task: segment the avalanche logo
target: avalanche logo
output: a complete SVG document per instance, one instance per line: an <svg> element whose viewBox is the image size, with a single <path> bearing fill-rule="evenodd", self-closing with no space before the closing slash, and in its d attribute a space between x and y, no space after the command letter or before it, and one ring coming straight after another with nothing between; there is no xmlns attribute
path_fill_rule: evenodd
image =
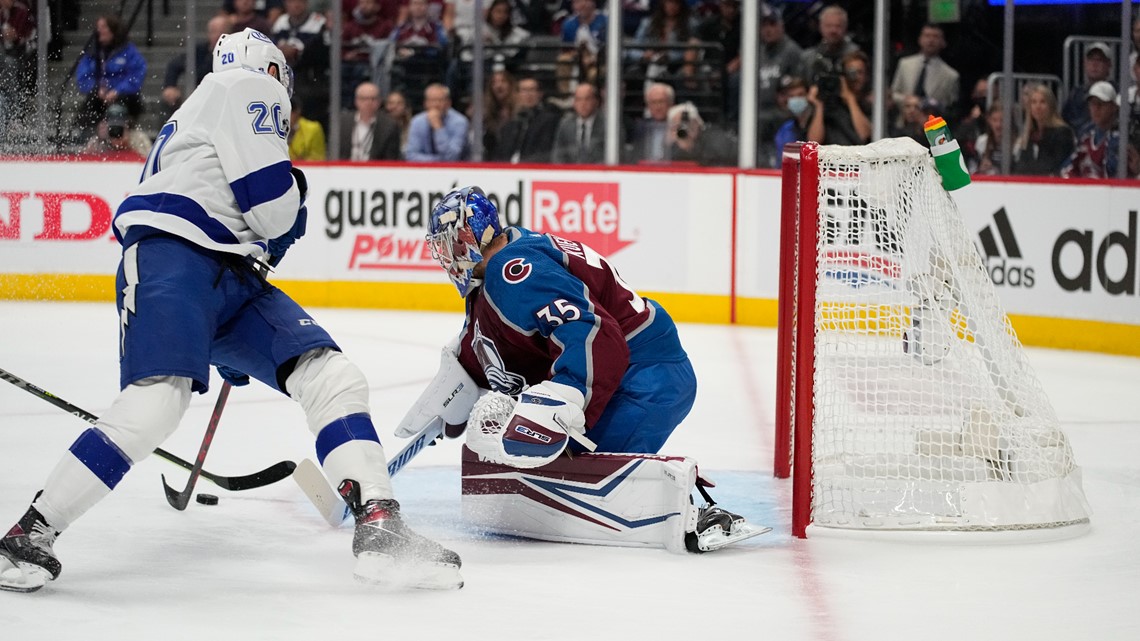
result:
<svg viewBox="0 0 1140 641"><path fill-rule="evenodd" d="M504 280L509 284L518 284L526 280L532 272L532 266L526 262L524 258L513 258L504 265L502 272Z"/></svg>
<svg viewBox="0 0 1140 641"><path fill-rule="evenodd" d="M505 364L493 341L482 333L478 321L476 321L472 341L472 347L488 381L493 390L510 396L516 396L520 394L526 383L525 379L520 375L505 370Z"/></svg>

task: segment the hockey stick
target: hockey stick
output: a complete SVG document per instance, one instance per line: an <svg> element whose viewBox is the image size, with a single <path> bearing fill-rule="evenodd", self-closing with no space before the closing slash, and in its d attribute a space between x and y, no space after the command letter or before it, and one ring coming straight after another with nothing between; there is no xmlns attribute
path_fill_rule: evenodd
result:
<svg viewBox="0 0 1140 641"><path fill-rule="evenodd" d="M198 478L201 473L205 458L220 420L221 415L230 392L232 386L227 380L222 386L196 459L185 487L181 492L177 492L167 484L163 474L162 479L166 497L169 504L176 509L182 511L187 507L195 485Z"/></svg>
<svg viewBox="0 0 1140 641"><path fill-rule="evenodd" d="M276 483L291 475L297 466L293 461L282 461L251 475L237 476L223 476L201 470L202 477L221 488L230 491L243 491ZM97 416L54 395L5 370L0 369L0 378L61 409L93 425L98 421ZM159 448L154 450L154 454L167 461L188 470L193 468L192 464L163 449Z"/></svg>
<svg viewBox="0 0 1140 641"><path fill-rule="evenodd" d="M333 527L339 526L350 514L349 508L334 489L330 485L318 466L309 459L303 459L293 475L294 480L313 504L324 519ZM444 421L438 416L433 419L410 440L401 451L388 462L387 467L390 478L394 476L428 445L434 444L443 434L445 426Z"/></svg>

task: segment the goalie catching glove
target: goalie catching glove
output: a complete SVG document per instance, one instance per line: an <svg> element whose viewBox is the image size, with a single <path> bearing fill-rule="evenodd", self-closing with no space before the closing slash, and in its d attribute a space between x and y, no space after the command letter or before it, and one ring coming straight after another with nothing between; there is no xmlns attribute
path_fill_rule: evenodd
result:
<svg viewBox="0 0 1140 641"><path fill-rule="evenodd" d="M552 463L565 449L569 437L591 445L585 437L584 397L580 391L567 385L547 381L530 387L519 396L518 400L497 392L487 393L477 402L472 410L467 431L467 447L487 461L519 468L533 468Z"/></svg>

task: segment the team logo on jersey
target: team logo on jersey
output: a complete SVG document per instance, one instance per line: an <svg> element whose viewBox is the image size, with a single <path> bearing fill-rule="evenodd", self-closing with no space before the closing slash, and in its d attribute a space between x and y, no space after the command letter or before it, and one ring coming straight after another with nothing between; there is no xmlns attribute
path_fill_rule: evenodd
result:
<svg viewBox="0 0 1140 641"><path fill-rule="evenodd" d="M532 266L522 258L513 258L504 265L502 272L504 280L510 284L517 284L522 282L528 278L532 271Z"/></svg>
<svg viewBox="0 0 1140 641"><path fill-rule="evenodd" d="M504 361L493 341L482 333L478 321L475 322L472 344L478 360L491 387L495 391L511 396L519 395L526 383L525 379L520 375L512 373L506 370Z"/></svg>

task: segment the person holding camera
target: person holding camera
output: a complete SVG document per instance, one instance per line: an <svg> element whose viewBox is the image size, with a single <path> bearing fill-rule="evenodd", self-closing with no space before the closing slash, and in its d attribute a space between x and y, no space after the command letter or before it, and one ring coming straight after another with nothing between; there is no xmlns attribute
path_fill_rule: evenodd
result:
<svg viewBox="0 0 1140 641"><path fill-rule="evenodd" d="M801 66L809 78L813 78L812 71L821 66L837 72L841 69L841 62L845 56L861 49L847 38L848 16L846 10L835 4L823 8L818 15L818 27L821 40L816 46L807 49L803 52Z"/></svg>
<svg viewBox="0 0 1140 641"><path fill-rule="evenodd" d="M686 102L670 108L667 116L671 163L695 163L701 166L734 166L737 162L738 143L726 131L706 126L693 102Z"/></svg>
<svg viewBox="0 0 1140 641"><path fill-rule="evenodd" d="M82 152L83 155L107 158L145 158L149 155L152 145L150 138L144 133L132 127L127 107L122 104L116 103L108 107L105 118L98 123L95 134L88 140Z"/></svg>
<svg viewBox="0 0 1140 641"><path fill-rule="evenodd" d="M872 125L862 103L842 72L842 65L833 68L825 58L817 58L813 70L813 86L809 89L808 98L814 111L808 125L807 135L809 140L823 144L854 145L868 144L872 133Z"/></svg>

